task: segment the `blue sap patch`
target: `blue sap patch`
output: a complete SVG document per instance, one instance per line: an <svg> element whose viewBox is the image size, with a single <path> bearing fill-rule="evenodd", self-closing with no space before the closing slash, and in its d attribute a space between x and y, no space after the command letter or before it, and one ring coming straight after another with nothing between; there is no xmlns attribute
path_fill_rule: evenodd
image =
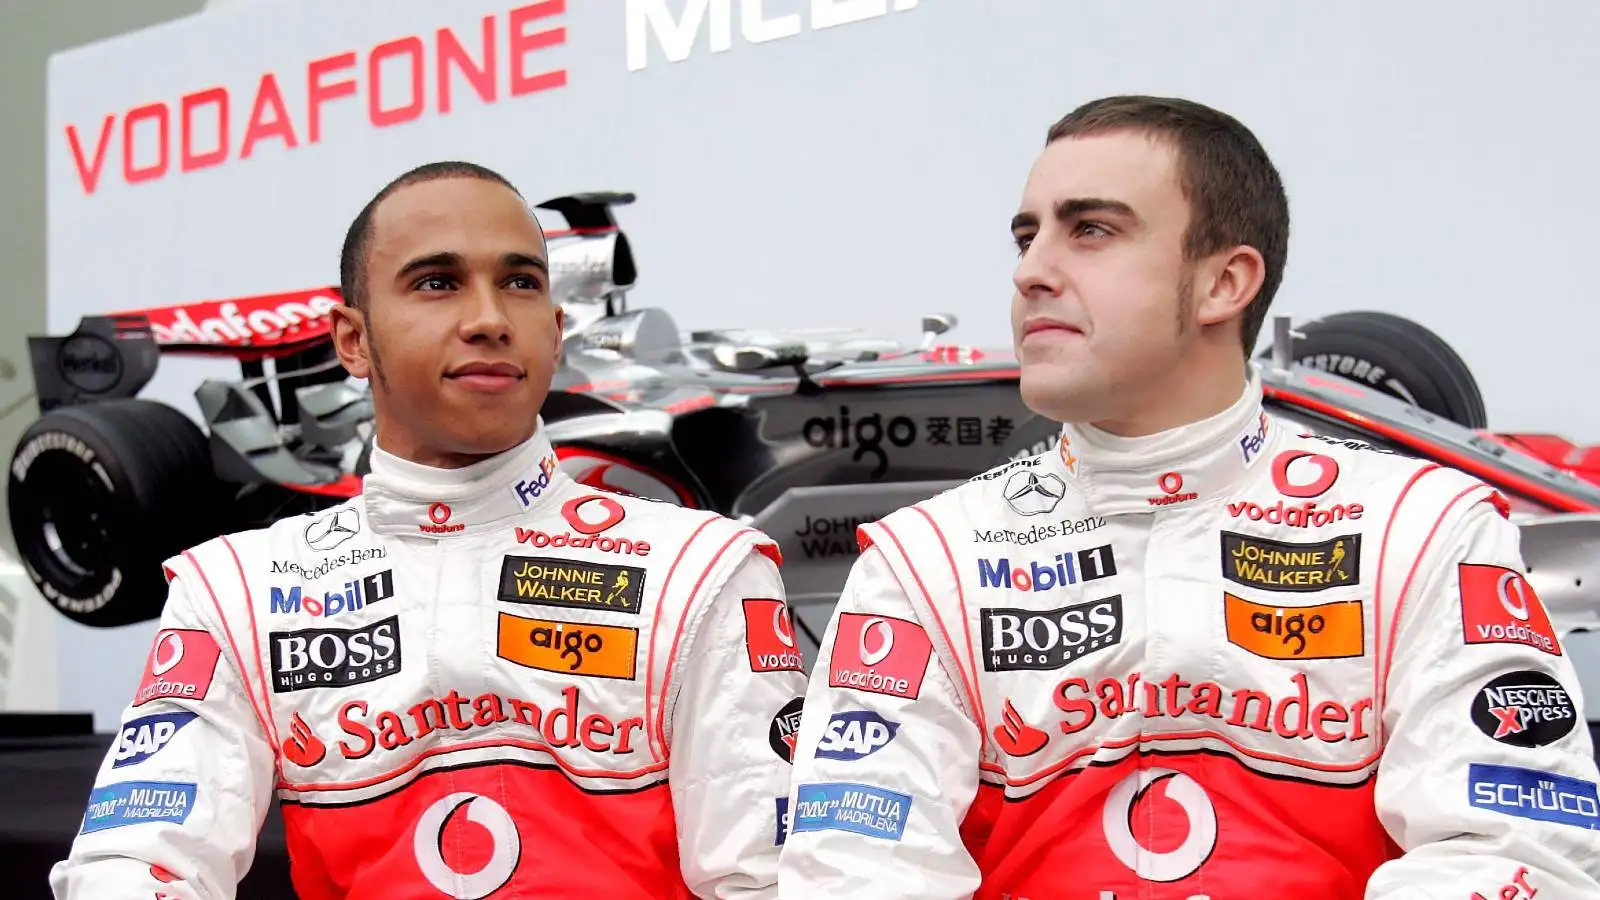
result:
<svg viewBox="0 0 1600 900"><path fill-rule="evenodd" d="M816 751L816 757L846 761L858 760L872 754L893 740L900 725L869 711L856 710L836 713L827 724L824 735Z"/></svg>
<svg viewBox="0 0 1600 900"><path fill-rule="evenodd" d="M910 796L878 787L852 783L800 784L797 794L797 807L793 822L793 832L834 830L897 841L902 838L912 802Z"/></svg>
<svg viewBox="0 0 1600 900"><path fill-rule="evenodd" d="M118 737L112 767L116 768L139 763L153 756L173 738L180 729L197 718L197 714L190 712L173 712L150 715L131 720L124 725Z"/></svg>

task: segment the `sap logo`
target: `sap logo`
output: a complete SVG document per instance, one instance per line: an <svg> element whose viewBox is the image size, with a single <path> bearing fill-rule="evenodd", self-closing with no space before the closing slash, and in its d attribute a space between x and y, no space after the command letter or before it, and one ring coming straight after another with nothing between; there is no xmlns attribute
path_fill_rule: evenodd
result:
<svg viewBox="0 0 1600 900"><path fill-rule="evenodd" d="M816 757L848 761L861 759L874 753L894 739L900 725L885 719L870 711L850 711L835 714L829 722L816 752Z"/></svg>
<svg viewBox="0 0 1600 900"><path fill-rule="evenodd" d="M122 729L118 738L112 767L116 768L139 763L151 757L169 743L179 730L197 718L197 714L192 712L174 712L146 716L129 721Z"/></svg>
<svg viewBox="0 0 1600 900"><path fill-rule="evenodd" d="M628 71L640 71L648 66L648 37L653 34L668 62L681 62L690 56L709 14L708 40L711 53L725 52L732 47L734 0L647 0L626 0L626 51ZM903 12L916 8L918 0L846 0L809 0L811 30L817 30L859 22L887 15L889 11ZM759 44L799 35L803 29L800 13L767 16L761 0L740 0L740 34L747 43ZM671 6L681 8L681 15L674 16Z"/></svg>
<svg viewBox="0 0 1600 900"><path fill-rule="evenodd" d="M321 600L311 596L304 596L300 586L291 586L287 591L277 586L271 587L270 611L275 614L303 612L307 615L317 617L333 616L343 612L359 610L370 604L392 597L394 592L392 570L387 570L359 579L345 582L341 590L326 592Z"/></svg>

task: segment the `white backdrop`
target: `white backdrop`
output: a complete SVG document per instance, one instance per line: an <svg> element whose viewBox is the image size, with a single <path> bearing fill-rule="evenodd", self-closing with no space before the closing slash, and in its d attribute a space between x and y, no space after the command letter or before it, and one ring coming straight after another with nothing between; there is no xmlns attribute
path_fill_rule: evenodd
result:
<svg viewBox="0 0 1600 900"><path fill-rule="evenodd" d="M222 5L189 19L54 57L49 100L49 325L64 331L89 312L314 288L337 281L336 252L350 218L380 185L412 164L463 157L503 171L532 201L580 190L635 190L640 200L618 214L633 238L642 277L634 302L669 307L682 327L858 324L913 339L921 312L955 311L963 341L1009 344L1005 312L1014 257L1006 225L1048 123L1079 102L1114 92L1179 94L1223 108L1253 127L1276 159L1288 185L1295 225L1279 310L1303 317L1362 307L1406 314L1437 330L1463 354L1482 382L1493 428L1558 431L1600 442L1600 411L1579 402L1600 320L1591 271L1600 182L1594 175L1600 5L1576 0L1517 6L1486 0L1353 0L1341 4L1168 0L1108 4L1065 0L455 0L284 0ZM96 710L103 728L125 699L151 631L146 625L95 634L62 621L62 705ZM493 103L453 69L450 112L440 113L439 47L460 45L478 62L485 27L494 31ZM146 393L194 409L190 395L201 373L227 373L224 365L174 360ZM184 171L183 97L191 95L190 163L218 162ZM378 118L400 122L374 126L369 61L378 47ZM227 94L227 146L218 149L219 87ZM311 64L318 64L325 100L310 102ZM106 659L91 675L80 674L78 659ZM411 117L413 77L423 93Z"/></svg>

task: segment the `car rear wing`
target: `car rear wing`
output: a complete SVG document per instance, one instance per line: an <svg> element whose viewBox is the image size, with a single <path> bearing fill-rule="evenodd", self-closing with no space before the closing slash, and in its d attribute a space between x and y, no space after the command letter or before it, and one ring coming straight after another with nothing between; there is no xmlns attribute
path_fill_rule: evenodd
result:
<svg viewBox="0 0 1600 900"><path fill-rule="evenodd" d="M29 353L41 412L68 405L136 396L155 374L161 356L169 354L237 358L248 375L260 373L263 360L283 361L331 341L331 311L343 302L336 288L310 290L125 311L84 317L72 333L62 336L29 336Z"/></svg>

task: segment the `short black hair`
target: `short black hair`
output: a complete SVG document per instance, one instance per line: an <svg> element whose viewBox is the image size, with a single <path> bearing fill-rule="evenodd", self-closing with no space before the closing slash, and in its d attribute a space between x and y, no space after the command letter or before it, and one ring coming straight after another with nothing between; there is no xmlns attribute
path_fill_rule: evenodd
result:
<svg viewBox="0 0 1600 900"><path fill-rule="evenodd" d="M1168 141L1177 152L1180 184L1192 212L1185 239L1185 256L1191 261L1241 244L1255 247L1264 259L1264 282L1241 316L1241 339L1247 356L1253 349L1281 282L1287 259L1290 224L1288 201L1281 177L1260 141L1247 127L1230 115L1196 102L1179 98L1131 95L1107 97L1084 104L1055 123L1047 133L1046 146L1058 140L1122 130L1143 132Z"/></svg>
<svg viewBox="0 0 1600 900"><path fill-rule="evenodd" d="M367 257L372 240L372 218L381 202L400 188L447 178L469 178L500 184L521 197L521 192L502 175L481 165L463 161L439 161L418 166L397 177L381 189L362 209L349 227L342 247L340 259L340 290L346 304L364 310L367 300Z"/></svg>

